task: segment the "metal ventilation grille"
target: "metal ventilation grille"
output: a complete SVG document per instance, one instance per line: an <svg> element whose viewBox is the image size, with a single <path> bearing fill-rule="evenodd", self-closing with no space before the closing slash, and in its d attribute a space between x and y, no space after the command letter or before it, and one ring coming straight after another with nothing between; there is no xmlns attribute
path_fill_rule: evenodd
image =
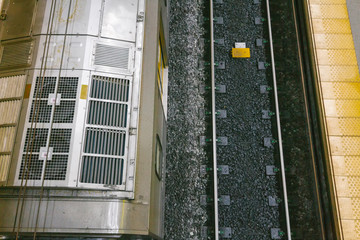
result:
<svg viewBox="0 0 360 240"><path fill-rule="evenodd" d="M56 106L54 116L54 123L72 123L74 118L75 107L76 101L62 100L60 105L58 106Z"/></svg>
<svg viewBox="0 0 360 240"><path fill-rule="evenodd" d="M91 183L96 184L121 185L122 183L123 173L124 161L123 159L115 158L96 157L88 156L84 156L82 166L83 164L81 175L81 182Z"/></svg>
<svg viewBox="0 0 360 240"><path fill-rule="evenodd" d="M49 95L50 94L55 92L56 80L58 78L54 77L37 77L34 91L34 98L38 97L39 98L45 98L47 99Z"/></svg>
<svg viewBox="0 0 360 240"><path fill-rule="evenodd" d="M40 180L42 175L43 165L43 160L39 160L39 154L27 154L29 155L24 154L22 158L20 169L19 178L20 181L22 178L32 180ZM26 169L25 167L26 164ZM29 170L24 170L27 169Z"/></svg>
<svg viewBox="0 0 360 240"><path fill-rule="evenodd" d="M84 149L82 161L81 176L80 181L84 183L98 184L123 185L122 179L124 174L124 163L126 156L126 143L128 136L127 122L129 122L128 118L130 81L127 79L113 78L101 76L92 76L91 89L90 89L88 109L84 145Z"/></svg>
<svg viewBox="0 0 360 240"><path fill-rule="evenodd" d="M122 130L101 129L97 128L88 128L86 131L85 153L100 154L106 155L123 156L125 151L125 144L126 132Z"/></svg>
<svg viewBox="0 0 360 240"><path fill-rule="evenodd" d="M71 134L72 130L73 129L52 129L50 139L50 147L53 147L53 151L57 153L68 153L70 149Z"/></svg>
<svg viewBox="0 0 360 240"><path fill-rule="evenodd" d="M98 125L110 126L119 127L125 128L127 124L127 107L129 107L125 104L106 102L95 101L91 100L89 103L89 111L87 123L89 124Z"/></svg>
<svg viewBox="0 0 360 240"><path fill-rule="evenodd" d="M126 70L128 70L130 49L122 47L106 45L102 44L96 44L95 56L95 60L94 64L97 65L109 67L118 68Z"/></svg>
<svg viewBox="0 0 360 240"><path fill-rule="evenodd" d="M47 161L46 167L45 176L44 175L45 180L65 180L66 178L67 167L68 161L68 155L53 155L51 160Z"/></svg>
<svg viewBox="0 0 360 240"><path fill-rule="evenodd" d="M77 93L79 77L60 77L58 89L57 93L61 94L61 98L64 99L76 99Z"/></svg>
<svg viewBox="0 0 360 240"><path fill-rule="evenodd" d="M35 80L35 87L31 97L30 113L28 117L27 132L25 138L25 142L23 150L23 156L26 156L27 147L29 147L31 153L27 154L31 157L30 172L29 180L41 180L42 176L46 180L64 181L67 173L71 140L73 129L72 124L74 120L75 109L78 92L79 77L44 77L37 77ZM24 171L25 157L23 157L20 169L19 179L21 179ZM48 150L52 153L48 156L45 169L44 163L46 158L43 154ZM30 127L32 122L39 123L35 132ZM57 101L54 100L55 93L57 93ZM51 125L51 121L56 124ZM50 127L52 127L51 132L49 132Z"/></svg>
<svg viewBox="0 0 360 240"><path fill-rule="evenodd" d="M51 113L52 109L52 105L48 105L48 101L46 100L39 100L36 106L33 103L31 106L30 113L28 121L30 122L35 121L33 122L44 123L49 123L50 121ZM36 112L35 110L36 108Z"/></svg>
<svg viewBox="0 0 360 240"><path fill-rule="evenodd" d="M47 142L48 133L49 129L41 128L43 129L32 129L28 128L27 130L24 147L24 151L25 155L29 145L29 149L32 149L32 152L40 152L40 148L46 146Z"/></svg>
<svg viewBox="0 0 360 240"><path fill-rule="evenodd" d="M3 45L3 52L0 61L0 68L11 68L16 67L27 66L31 64L31 55L33 47L33 42L31 41L27 41L29 42L20 42Z"/></svg>
<svg viewBox="0 0 360 240"><path fill-rule="evenodd" d="M91 88L90 97L93 98L105 100L109 100L123 102L127 102L129 97L129 80L127 79L112 78L108 77L100 76L93 76Z"/></svg>

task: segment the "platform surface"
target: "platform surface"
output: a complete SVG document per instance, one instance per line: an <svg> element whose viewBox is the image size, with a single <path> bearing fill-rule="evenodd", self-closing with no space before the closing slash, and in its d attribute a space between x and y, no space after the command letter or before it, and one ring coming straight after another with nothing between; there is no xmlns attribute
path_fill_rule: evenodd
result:
<svg viewBox="0 0 360 240"><path fill-rule="evenodd" d="M360 4L360 0L307 0L314 46L314 51L317 68L318 84L320 99L319 105L322 111L324 128L326 133L328 156L328 164L330 175L330 183L334 192L334 204L338 218L338 226L340 230L340 239L351 240L360 239L360 78L359 74L360 52Z"/></svg>

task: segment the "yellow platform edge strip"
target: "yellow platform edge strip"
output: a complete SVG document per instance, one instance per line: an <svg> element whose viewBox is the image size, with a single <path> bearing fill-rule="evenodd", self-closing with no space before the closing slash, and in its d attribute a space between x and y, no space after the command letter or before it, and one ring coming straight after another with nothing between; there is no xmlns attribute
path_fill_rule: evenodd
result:
<svg viewBox="0 0 360 240"><path fill-rule="evenodd" d="M355 51L350 22L347 9L346 0L306 0L310 29L310 36L312 40L318 82L319 104L322 111L324 132L326 133L326 137L328 160L328 168L333 197L332 201L335 208L338 234L338 239L351 240L360 239L360 80L358 64Z"/></svg>

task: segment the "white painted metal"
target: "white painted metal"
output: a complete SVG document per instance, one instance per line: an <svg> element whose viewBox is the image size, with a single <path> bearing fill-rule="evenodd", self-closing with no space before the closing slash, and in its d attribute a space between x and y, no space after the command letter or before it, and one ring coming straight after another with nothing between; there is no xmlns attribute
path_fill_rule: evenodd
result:
<svg viewBox="0 0 360 240"><path fill-rule="evenodd" d="M288 240L292 240L291 234L291 230L289 213L288 202L287 190L285 173L285 169L283 149L282 140L281 125L280 118L279 105L277 87L276 73L275 64L272 33L271 20L271 18L269 0L266 0L267 12L268 25L269 31L269 38L270 46L271 60L272 72L274 89L274 93L276 113L276 117L278 136L279 149L280 157L281 169L281 173L283 188L284 201L287 232L287 236Z"/></svg>
<svg viewBox="0 0 360 240"><path fill-rule="evenodd" d="M219 229L218 208L218 178L217 173L218 169L217 164L217 146L216 123L216 101L215 97L216 93L215 78L215 72L214 49L214 28L213 5L213 0L210 0L210 25L211 59L211 79L212 101L212 127L213 161L213 168L214 190L214 210L215 232L215 239L218 240L219 238Z"/></svg>
<svg viewBox="0 0 360 240"><path fill-rule="evenodd" d="M69 23L68 34L85 35L90 36L98 36L100 31L100 20L102 4L103 1L99 0L78 0L74 2L70 14L70 19ZM51 1L47 0L39 0L38 5L39 9L37 12L37 18L42 20L40 21L36 21L34 27L33 32L33 36L41 35L45 35L47 31L47 27L49 23L49 17L50 13ZM55 12L54 20L55 22L53 28L53 34L64 34L65 30L67 14L67 10L69 5L69 1L56 1L56 9L60 10Z"/></svg>
<svg viewBox="0 0 360 240"><path fill-rule="evenodd" d="M119 4L119 0L105 0L104 12L103 21L101 32L101 36L107 38L118 39L126 41L135 42L136 34L137 10L138 4L138 0L131 0L121 1L121 4Z"/></svg>
<svg viewBox="0 0 360 240"><path fill-rule="evenodd" d="M138 16L145 16L145 4L143 0L118 1L108 0L104 1L94 0L83 0L73 1L70 10L70 18L65 42L64 40L66 21L70 1L56 1L56 8L52 35L47 35L47 26L49 22L51 1L41 0L38 2L39 14L36 19L33 32L34 44L34 59L28 80L32 85L29 101L25 101L26 119L24 125L23 136L16 148L18 162L10 176L12 178L8 185L19 186L21 181L20 174L21 162L24 152L26 133L31 126L29 119L34 95L34 88L37 77L41 75L40 71L43 60L46 67L45 77L58 77L61 68L61 77L78 77L78 84L72 88L77 91L73 122L53 123L53 129L71 129L70 148L65 180L46 180L44 185L58 187L72 187L114 190L114 195L132 198L134 196L137 134L138 115L140 88L143 47L144 27L143 18L138 20ZM130 83L126 135L126 154L122 156L125 160L123 182L121 186L113 186L98 184L84 184L79 181L85 133L87 111L90 99L80 99L80 93L82 86L88 86L89 91L91 87L91 79L93 75L98 75L111 78L129 79ZM46 100L47 105L56 96L56 108L63 106L67 100L63 95L55 95L52 91ZM97 55L97 47L100 43L103 51L111 47L113 59L107 59L103 53ZM37 122L37 129L50 129L50 123ZM48 36L49 52L47 57L43 56L47 36ZM36 180L29 180L29 186L40 186L42 181ZM53 149L53 156L67 154L57 152ZM115 13L117 19L120 15L121 21L112 21ZM123 65L116 65L116 60L121 60ZM45 148L49 147L49 135L46 143ZM127 12L123 15L118 14L120 10ZM122 194L118 194L118 190L127 191ZM65 53L60 67L62 52ZM106 13L101 14L102 8ZM129 128L133 134L129 135Z"/></svg>

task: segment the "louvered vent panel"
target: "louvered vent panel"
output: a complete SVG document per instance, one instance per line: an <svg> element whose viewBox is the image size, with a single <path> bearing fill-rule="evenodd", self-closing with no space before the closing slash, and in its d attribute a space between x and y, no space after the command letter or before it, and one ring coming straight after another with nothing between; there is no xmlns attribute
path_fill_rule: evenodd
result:
<svg viewBox="0 0 360 240"><path fill-rule="evenodd" d="M1 46L3 47L2 55L0 61L0 68L9 68L27 66L31 65L31 59L33 46L33 42L31 41L27 41L29 42L23 42L13 43Z"/></svg>
<svg viewBox="0 0 360 240"><path fill-rule="evenodd" d="M0 152L11 152L13 147L15 137L16 129L15 127L4 127L0 128Z"/></svg>
<svg viewBox="0 0 360 240"><path fill-rule="evenodd" d="M129 97L129 80L127 79L112 78L108 77L100 76L93 76L92 84L91 88L90 97L93 98L105 100L110 100L114 101L127 102Z"/></svg>
<svg viewBox="0 0 360 240"><path fill-rule="evenodd" d="M106 155L123 156L125 149L125 144L126 132L121 130L102 129L98 128L87 128L86 132L85 153L98 154Z"/></svg>
<svg viewBox="0 0 360 240"><path fill-rule="evenodd" d="M26 75L17 75L19 76L0 77L0 182L4 182L7 180L9 167L10 167L11 156L13 149L16 135L17 123L19 115L21 110L22 98L24 91L26 80Z"/></svg>
<svg viewBox="0 0 360 240"><path fill-rule="evenodd" d="M96 184L121 185L122 183L123 172L124 164L124 160L117 158L94 157L88 156L84 156L82 165L83 165L81 176L81 182L91 183Z"/></svg>
<svg viewBox="0 0 360 240"><path fill-rule="evenodd" d="M122 185L124 172L124 162L126 158L126 143L128 136L127 124L129 121L128 117L130 82L128 79L113 78L101 76L92 76L87 116L87 125L86 129L80 181L84 183L97 184Z"/></svg>
<svg viewBox="0 0 360 240"><path fill-rule="evenodd" d="M125 128L127 123L127 106L126 104L106 102L96 101L91 100L89 103L89 111L87 124L110 126L119 127Z"/></svg>
<svg viewBox="0 0 360 240"><path fill-rule="evenodd" d="M15 100L11 101L6 101L0 102L0 125L7 124L12 124L16 123L20 112L21 104L21 100Z"/></svg>
<svg viewBox="0 0 360 240"><path fill-rule="evenodd" d="M7 180L7 178L8 170L10 166L10 162L11 158L10 155L0 155L0 182L3 182Z"/></svg>
<svg viewBox="0 0 360 240"><path fill-rule="evenodd" d="M108 67L118 68L121 69L128 70L129 66L129 56L130 50L131 49L122 47L106 45L102 44L96 44L95 56L95 60L94 64L97 65Z"/></svg>
<svg viewBox="0 0 360 240"><path fill-rule="evenodd" d="M19 75L17 76L5 77L1 77L0 80L0 99L12 98L17 97L22 97L24 93L25 84L26 80L26 76L24 75Z"/></svg>

